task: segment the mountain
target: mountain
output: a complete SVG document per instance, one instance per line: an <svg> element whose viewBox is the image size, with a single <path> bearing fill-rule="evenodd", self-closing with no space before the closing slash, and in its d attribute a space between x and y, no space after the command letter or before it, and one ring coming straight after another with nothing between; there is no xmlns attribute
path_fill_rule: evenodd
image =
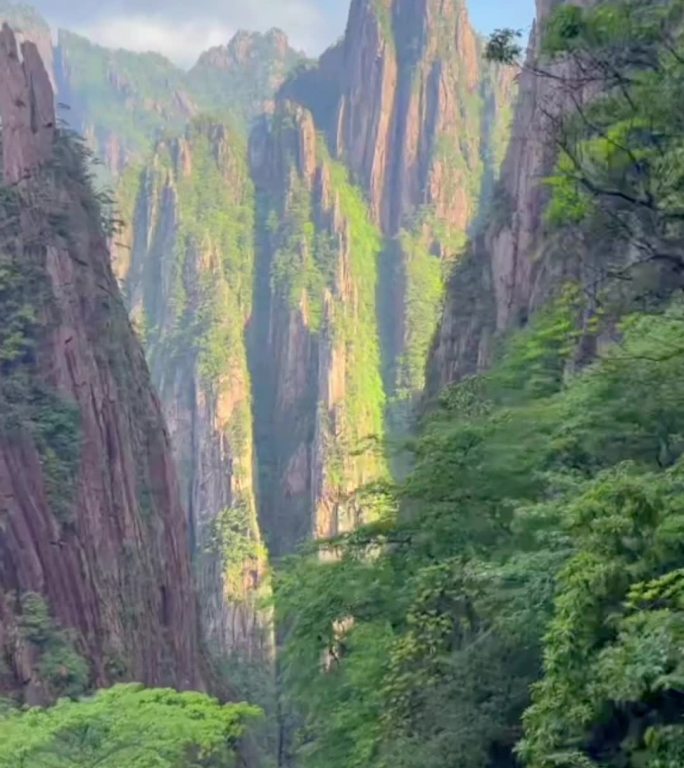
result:
<svg viewBox="0 0 684 768"><path fill-rule="evenodd" d="M569 111L577 103L578 91L566 93L552 75L569 77L568 64L554 64L548 77L540 76L546 66L541 51L543 26L558 4L548 0L537 0L537 24L531 38L526 67L520 76L519 97L509 147L485 226L471 242L460 266L451 277L442 322L430 357L428 390L434 396L448 384L484 369L491 364L497 339L526 324L531 317L552 298L556 290L571 279L589 282L596 279L598 264L592 264L591 251L587 244L569 243L550 232L544 217L551 197L551 187L544 181L552 176L560 151L554 140L554 119ZM586 259L564 258L565 252L583 251ZM592 6L592 0L584 0L576 6ZM599 262L607 259L605 252L598 255Z"/></svg>
<svg viewBox="0 0 684 768"><path fill-rule="evenodd" d="M682 126L684 6L680 2L538 0L538 18L527 58L519 63L519 94L512 134L499 180L480 199L481 210L449 277L445 305L430 352L426 394L412 433L409 470L366 492L361 517L372 524L304 551L280 568L275 615L284 635L279 658L283 685L301 725L283 764L315 767L489 768L683 764L684 710L680 681L684 595L681 498L684 466L684 418ZM314 87L296 90L317 116L334 115L325 123L327 140L367 193L372 220L390 237L400 222L411 185L411 144L392 145L392 101L383 101L397 78L382 31L391 27L398 44L402 14L414 20L407 30L423 28L412 12L437 9L448 19L452 3L407 3L353 3L350 27L355 33L306 76ZM341 70L344 83L357 62L365 83L379 82L376 99L366 102L360 89L341 99L332 95ZM486 52L502 61L519 61L515 31L498 30ZM463 183L443 201L450 218L463 211ZM329 65L358 43L357 56L342 70ZM306 157L307 133L301 129L297 158ZM426 235L441 243L434 219ZM447 166L452 173L461 165L452 153ZM400 125L412 113L405 100ZM368 513L379 506L383 514L375 521ZM420 121L407 134L421 137ZM397 327L401 313L386 313Z"/></svg>
<svg viewBox="0 0 684 768"><path fill-rule="evenodd" d="M444 280L476 220L479 203L489 196L505 144L515 87L511 70L483 63L482 48L461 2L426 3L421 12L403 0L383 9L377 4L354 0L346 38L316 61L295 67L245 137L245 123L212 115L195 117L178 136L160 139L148 159L124 173L120 190L126 229L118 236L115 270L146 353L172 435L184 502L192 522L203 625L217 663L234 671L248 663L254 680L273 678L272 618L260 603L270 589L269 567L307 542L349 532L377 517L358 493L366 484L389 481L395 460L385 449L406 427L410 406L420 390L430 339L437 324ZM253 67L262 46L286 50L280 32L260 36L238 35L231 45L206 53L189 76L213 66L219 74L212 87L239 81L236 66L254 70L247 83L264 82L265 71ZM378 75L368 79L356 63L360 56Z"/></svg>
<svg viewBox="0 0 684 768"><path fill-rule="evenodd" d="M9 23L20 41L31 41L36 45L46 68L49 77L54 88L55 84L54 71L52 34L49 26L43 17L31 6L13 2L9 0L1 0L0 5L0 23Z"/></svg>
<svg viewBox="0 0 684 768"><path fill-rule="evenodd" d="M272 109L274 95L292 70L307 63L303 53L295 51L290 45L287 37L283 31L275 28L265 33L238 31L227 45L214 47L201 54L197 62L189 72L187 79L192 92L197 94L200 102L209 111L217 105L226 105L246 126L255 117Z"/></svg>
<svg viewBox="0 0 684 768"><path fill-rule="evenodd" d="M122 49L114 50L97 45L74 33L60 30L55 51L55 73L60 101L69 107L62 115L72 128L86 137L90 146L100 157L109 171L117 176L133 162L138 161L149 151L155 136L166 131L178 132L199 109L185 82L185 73L159 54L130 52Z"/></svg>
<svg viewBox="0 0 684 768"><path fill-rule="evenodd" d="M112 215L109 195L93 192L84 143L56 123L49 78L31 42L18 51L8 28L0 36L3 191L0 197L0 312L0 690L38 704L135 676L153 685L219 689L262 705L268 717L242 756L251 765L401 768L547 768L551 765L682 765L682 667L684 418L682 136L684 2L537 0L538 17L525 60L514 30L498 30L486 44L473 32L463 0L352 0L345 36L314 62L291 51L282 33L246 34L204 54L188 74L158 56L106 50L64 32L55 54L55 80L72 94L75 116L114 177L123 227ZM45 28L31 12L13 7L26 33L45 45Z"/></svg>
<svg viewBox="0 0 684 768"><path fill-rule="evenodd" d="M183 501L192 519L200 587L210 641L224 653L237 652L246 655L268 653L268 621L260 625L254 615L256 594L263 589L265 555L256 518L254 442L252 432L252 397L244 332L252 315L255 262L254 230L255 192L248 165L246 139L238 132L207 120L197 119L182 137L159 142L150 165L144 170L133 218L133 241L125 284L127 304L145 342L148 360L166 412L180 472Z"/></svg>
<svg viewBox="0 0 684 768"><path fill-rule="evenodd" d="M442 298L443 276L460 252L480 205L488 194L505 146L514 91L513 70L488 66L482 58L482 44L471 26L463 0L413 2L356 0L351 6L346 36L340 44L322 56L318 66L285 83L280 95L300 103L313 113L318 129L325 133L332 156L349 167L352 181L361 187L368 200L370 215L385 239L383 266L383 316L392 318L384 333L387 356L386 383L389 395L411 396L422 388L424 361Z"/></svg>
<svg viewBox="0 0 684 768"><path fill-rule="evenodd" d="M390 5L354 0L345 39L322 56L320 62L300 65L277 92L272 112L257 121L250 134L248 159L232 126L213 125L213 139L202 138L204 159L197 161L185 138L178 143L173 162L199 191L202 177L214 178L217 161L225 181L205 197L182 197L158 178L163 171L157 155L127 205L132 258L119 257L116 267L134 312L144 309L148 348L156 383L163 390L183 366L173 349L158 342L174 321L188 333L185 349L212 347L227 365L238 342L214 337L200 324L181 317L198 290L184 283L179 307L178 281L215 282L212 263L223 257L230 292L220 300L224 322L245 328L250 377L222 384L252 411L256 433L247 433L247 454L257 456L259 519L272 555L285 554L311 536L323 537L354 528L360 520L352 495L362 484L386 476L388 469L381 445L397 399L407 404L420 389L429 342L437 321L444 277L475 222L479 199L487 197L501 157L514 88L511 71L482 63L482 48L461 2L413 4L398 0ZM221 63L228 74L240 63L261 56L259 45L286 51L283 35L274 31L262 37L239 35L229 47L204 54L194 71ZM215 456L195 457L195 472L211 477L227 475ZM256 239L253 243L233 229L250 208ZM192 222L193 258L178 262L186 248L185 221ZM175 404L167 400L167 415L185 412L178 391ZM220 424L213 402L200 421ZM217 516L226 500L206 501L210 516ZM247 297L244 280L251 280L253 293ZM235 201L235 191L245 189L247 196ZM217 158L244 158L231 164ZM223 426L227 446L234 443ZM247 380L251 401L243 395Z"/></svg>
<svg viewBox="0 0 684 768"><path fill-rule="evenodd" d="M70 117L116 178L125 228L113 236L115 272L138 336L142 340L170 433L179 479L179 503L187 509L191 552L199 594L198 618L212 662L234 679L247 667L255 681L273 678L273 618L261 599L270 593L269 565L309 541L348 533L383 514L370 508L359 491L369 484L388 482L398 463L386 446L404 435L422 387L429 343L438 321L446 279L492 193L506 142L515 87L512 69L486 63L462 0L353 0L346 36L315 62L303 61L276 29L264 35L240 33L228 45L207 51L187 74L158 55L106 50L68 32L59 33L54 68L61 98L71 103Z"/></svg>
<svg viewBox="0 0 684 768"><path fill-rule="evenodd" d="M35 44L24 42L19 50L12 32L5 24L0 35L0 116L2 120L2 247L0 270L0 298L3 319L0 341L0 643L3 649L0 688L33 705L126 679L190 689L204 686L187 520L181 505L169 438L141 348L135 338L113 276L106 241L108 222L90 184L84 148L69 132L57 127L52 88Z"/></svg>
<svg viewBox="0 0 684 768"><path fill-rule="evenodd" d="M105 165L105 181L110 184L131 165L142 162L160 137L181 133L188 122L201 113L229 116L246 130L251 120L269 108L275 92L293 69L305 62L304 55L291 47L286 35L275 28L264 34L239 30L226 45L215 47L203 53L190 71L184 71L159 54L135 52L104 47L68 30L59 30L54 45L51 29L43 17L30 6L4 0L0 5L0 21L9 23L19 35L36 43L58 97L60 117L88 140L88 144Z"/></svg>
<svg viewBox="0 0 684 768"><path fill-rule="evenodd" d="M347 169L331 158L324 141L318 137L312 115L302 107L287 101L279 105L272 121L253 133L250 153L257 194L259 233L255 308L250 338L257 448L259 458L261 518L273 556L285 555L312 536L324 538L355 529L362 518L350 496L362 485L382 477L387 469L379 442L383 436L385 399L378 318L379 267L383 238L371 218L360 191L350 183Z"/></svg>
<svg viewBox="0 0 684 768"><path fill-rule="evenodd" d="M113 50L96 45L82 37L62 30L59 34L56 52L56 75L60 97L71 108L65 117L73 127L87 137L91 146L104 159L105 165L117 175L133 162L142 161L157 138L181 132L190 119L202 112L228 115L245 124L262 111L288 73L303 57L289 46L286 35L276 30L266 34L238 32L229 44L206 51L189 72L181 70L159 54Z"/></svg>

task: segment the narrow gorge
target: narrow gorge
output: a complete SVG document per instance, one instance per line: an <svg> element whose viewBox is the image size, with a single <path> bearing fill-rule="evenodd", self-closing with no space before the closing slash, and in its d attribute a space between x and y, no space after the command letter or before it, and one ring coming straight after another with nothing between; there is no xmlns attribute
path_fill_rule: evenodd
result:
<svg viewBox="0 0 684 768"><path fill-rule="evenodd" d="M531 35L492 23L488 40L475 30L466 0L351 0L344 35L315 59L296 49L283 31L238 32L184 69L160 54L106 48L75 32L54 29L32 8L0 0L0 118L2 146L0 201L0 731L0 768L160 767L421 768L672 768L684 765L682 480L684 467L682 154L683 0L537 0Z"/></svg>

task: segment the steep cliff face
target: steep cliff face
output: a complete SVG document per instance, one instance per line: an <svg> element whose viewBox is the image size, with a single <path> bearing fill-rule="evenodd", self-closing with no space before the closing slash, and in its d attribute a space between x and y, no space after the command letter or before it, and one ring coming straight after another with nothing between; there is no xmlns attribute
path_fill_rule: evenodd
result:
<svg viewBox="0 0 684 768"><path fill-rule="evenodd" d="M318 67L285 84L283 95L298 100L313 112L319 129L325 131L333 155L349 167L353 181L365 189L372 218L387 240L383 271L386 299L383 314L393 319L385 334L389 357L388 384L391 393L420 391L423 383L423 367L442 297L443 275L462 249L484 192L488 192L506 141L514 84L512 70L491 67L483 62L481 42L471 26L463 0L353 0L345 40L322 57Z"/></svg>
<svg viewBox="0 0 684 768"><path fill-rule="evenodd" d="M308 110L284 101L272 121L264 123L251 137L251 162L258 194L259 242L255 299L258 307L252 326L251 345L261 480L261 512L271 551L277 556L291 552L297 544L311 537L328 537L354 528L360 520L352 491L384 474L386 467L371 438L382 438L384 399L376 301L382 238L369 217L362 195L350 184L346 168L332 160Z"/></svg>
<svg viewBox="0 0 684 768"><path fill-rule="evenodd" d="M42 16L31 7L23 4L2 0L0 4L0 24L7 23L14 31L19 42L30 41L35 44L44 64L54 90L55 83L54 74L53 47L51 31L49 26Z"/></svg>
<svg viewBox="0 0 684 768"><path fill-rule="evenodd" d="M520 327L567 277L580 277L581 259L565 260L554 257L563 251L563 244L550 236L544 222L544 212L549 199L549 188L543 181L552 173L557 155L552 125L554 115L562 114L572 102L553 77L540 76L534 65L549 68L541 62L541 28L553 9L560 4L559 0L537 0L537 21L530 43L526 66L520 75L519 98L509 147L486 226L471 243L462 265L454 274L449 287L444 315L430 360L429 391L435 393L448 383L481 369L490 362L495 338L513 328ZM594 0L584 0L575 5L590 6Z"/></svg>
<svg viewBox="0 0 684 768"><path fill-rule="evenodd" d="M311 535L324 537L352 528L359 522L352 492L365 482L382 476L387 467L368 438L382 439L387 422L391 432L401 428L406 404L423 386L426 355L437 322L445 275L465 242L482 197L489 195L505 141L514 87L512 71L483 65L481 45L470 24L462 1L353 0L345 39L325 53L317 64L300 68L281 88L274 117L254 130L251 145L252 165L258 193L259 264L252 343L256 397L262 519L273 550L280 555Z"/></svg>
<svg viewBox="0 0 684 768"><path fill-rule="evenodd" d="M33 703L122 679L141 680L151 685L201 686L195 602L190 565L188 527L180 502L168 436L140 348L133 335L111 271L99 205L90 188L82 149L76 140L56 129L52 90L35 45L24 43L19 52L12 32L5 26L0 35L0 115L3 127L2 246L0 254L0 303L3 320L0 340L0 688Z"/></svg>
<svg viewBox="0 0 684 768"><path fill-rule="evenodd" d="M150 166L144 172L135 209L131 258L124 277L127 302L144 338L153 378L161 396L181 477L182 495L192 521L195 557L205 632L214 653L267 660L270 654L269 616L255 604L268 588L265 555L256 518L251 386L245 348L245 328L251 315L254 272L254 192L247 163L245 140L222 125L199 120L181 138L159 143Z"/></svg>

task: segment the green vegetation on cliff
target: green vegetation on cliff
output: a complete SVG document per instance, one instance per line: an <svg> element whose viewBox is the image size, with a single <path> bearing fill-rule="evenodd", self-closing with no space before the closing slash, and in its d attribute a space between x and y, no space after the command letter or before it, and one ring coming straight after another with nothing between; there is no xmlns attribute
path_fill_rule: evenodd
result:
<svg viewBox="0 0 684 768"><path fill-rule="evenodd" d="M306 718L302 759L305 766L440 766L456 756L459 766L513 765L513 749L522 734L521 717L531 703L530 686L538 680L522 749L532 766L551 766L550 755L564 747L589 755L595 738L617 755L652 749L675 749L676 721L682 660L682 513L683 395L684 353L678 333L684 317L678 305L662 316L632 318L625 326L625 340L585 372L568 380L562 373L576 347L568 337L579 309L572 295L509 345L509 352L490 374L458 384L445 394L415 447L416 469L393 493L403 512L336 542L334 561L314 555L295 560L277 586L277 606L289 634L283 660L295 696Z"/></svg>
<svg viewBox="0 0 684 768"><path fill-rule="evenodd" d="M154 362L162 356L172 359L193 349L197 352L200 372L207 383L219 386L234 371L247 376L243 329L251 311L254 258L254 194L246 158L246 141L240 134L202 118L194 122L184 138L161 144L155 158L159 171L152 185L153 190L166 187L172 191L178 223L175 235L172 267L173 291L169 306L151 304L146 307L148 352ZM146 286L146 292L153 293L159 286ZM139 195L148 194L142 188Z"/></svg>
<svg viewBox="0 0 684 768"><path fill-rule="evenodd" d="M70 105L76 110L76 119L83 128L92 130L98 149L104 154L108 153L107 141L116 144L123 151L137 156L149 148L157 135L163 131L182 129L191 111L191 101L184 91L184 73L161 55L153 53L136 53L121 49L113 50L97 45L74 33L61 31L59 39L60 64L68 87L66 97L76 102Z"/></svg>
<svg viewBox="0 0 684 768"><path fill-rule="evenodd" d="M319 136L316 147L317 179L312 189L307 180L293 174L286 200L271 200L265 219L273 223L271 234L277 244L271 268L272 291L294 312L301 306L309 329L337 355L342 355L343 389L341 402L331 404L336 413L321 416L326 437L325 473L334 490L343 495L365 480L384 474L386 467L375 446L383 438L385 393L383 388L377 302L382 237L370 218L367 205L359 189L352 185L346 168L331 158L323 139ZM292 126L287 115L278 115L274 130L281 133L280 141L287 143ZM330 361L332 367L339 366L340 362ZM336 376L332 368L326 374Z"/></svg>
<svg viewBox="0 0 684 768"><path fill-rule="evenodd" d="M684 306L677 290L682 263L679 103L682 93L684 49L671 30L680 30L684 4L618 0L588 10L562 9L552 19L547 45L558 54L583 57L605 75L606 94L567 121L562 156L552 183L552 219L606 243L590 284L570 283L524 328L503 341L492 370L449 387L425 417L413 447L414 469L404 481L375 493L384 511L377 522L293 559L277 579L276 605L287 636L283 653L283 672L303 718L299 758L306 768L443 768L513 768L674 768L684 761L684 343Z"/></svg>
<svg viewBox="0 0 684 768"><path fill-rule="evenodd" d="M132 256L126 267L126 287L134 316L143 320L146 352L176 443L175 448L185 502L193 524L195 570L201 587L200 602L208 650L217 669L231 675L243 660L251 665L253 687L244 675L242 690L263 698L272 678L269 613L261 608L261 599L268 594L267 556L258 526L255 497L251 383L246 350L246 330L252 314L255 249L254 243L255 211L254 191L247 160L247 141L234 126L198 117L181 138L160 142L139 190L134 211L154 235L147 240L138 230Z"/></svg>
<svg viewBox="0 0 684 768"><path fill-rule="evenodd" d="M372 224L365 201L359 190L352 186L345 168L329 159L324 142L319 141L319 153L329 167L332 191L339 201L340 211L347 223L349 239L349 275L354 285L354 296L342 298L333 311L333 335L336 340L343 340L347 351L347 389L345 402L347 426L353 440L346 450L357 450L361 441L370 437L381 439L384 433L384 409L385 397L381 372L380 340L378 330L378 313L376 307L382 239L376 227ZM364 458L365 463L374 461L369 457Z"/></svg>
<svg viewBox="0 0 684 768"><path fill-rule="evenodd" d="M240 32L225 46L213 48L201 55L197 63L187 74L188 87L203 110L213 112L220 108L229 109L246 129L251 120L258 116L274 97L278 88L294 68L305 63L304 55L291 48L284 33L275 28L264 34Z"/></svg>
<svg viewBox="0 0 684 768"><path fill-rule="evenodd" d="M63 116L76 128L86 133L93 147L110 165L115 176L132 161L139 162L146 158L156 141L162 137L180 133L192 118L200 114L210 115L216 120L235 119L242 133L247 133L250 121L261 113L293 67L303 60L302 55L291 49L284 34L275 31L265 34L238 33L228 45L206 51L188 73L160 54L128 51L123 48L111 49L93 43L80 35L60 30L57 51L57 72L63 99L72 110ZM47 27L42 20L29 18L27 23Z"/></svg>
<svg viewBox="0 0 684 768"><path fill-rule="evenodd" d="M75 404L64 399L41 381L37 369L37 354L46 323L44 312L54 308L54 299L44 272L46 255L43 242L37 242L38 248L27 246L19 236L21 210L29 204L38 207L49 206L48 199L29 198L26 193L5 186L0 188L0 217L3 223L0 247L0 304L3 308L3 317L0 326L0 437L15 439L22 433L30 435L42 460L44 489L58 518L65 523L69 521L80 461L81 443L79 413ZM49 234L59 236L63 224L56 211L50 210L52 227Z"/></svg>
<svg viewBox="0 0 684 768"><path fill-rule="evenodd" d="M27 593L21 596L20 607L21 611L17 619L18 636L32 649L36 656L36 667L41 679L48 687L51 696L56 698L67 697L73 698L86 692L90 686L90 670L86 659L77 652L73 640L67 631L59 627L50 615L44 599L39 594Z"/></svg>

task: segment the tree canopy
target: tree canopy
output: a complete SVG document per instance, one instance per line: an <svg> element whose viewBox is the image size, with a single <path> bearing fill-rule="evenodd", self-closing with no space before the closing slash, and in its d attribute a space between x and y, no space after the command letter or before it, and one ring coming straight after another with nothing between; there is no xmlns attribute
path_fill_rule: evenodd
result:
<svg viewBox="0 0 684 768"><path fill-rule="evenodd" d="M100 691L90 697L76 701L63 699L51 708L0 711L0 768L149 768L229 768L234 765L237 745L249 721L259 716L259 710L243 704L223 706L216 700L198 692L181 693L165 689L147 689L135 683Z"/></svg>
<svg viewBox="0 0 684 768"><path fill-rule="evenodd" d="M550 179L549 225L591 235L599 271L595 285L569 283L525 328L505 338L493 369L450 387L424 421L413 447L413 470L406 480L381 489L378 523L292 558L276 580L276 606L287 633L283 656L283 676L302 721L297 748L302 767L324 768L675 768L684 764L684 315L677 277L684 265L681 104L684 92L683 2L608 0L588 9L562 5L544 27L544 57L534 76L556 78L569 108L548 116L559 160ZM515 31L498 30L486 54L508 64L521 55ZM589 339L598 351L589 363L581 351ZM628 299L617 304L611 294L629 284Z"/></svg>

